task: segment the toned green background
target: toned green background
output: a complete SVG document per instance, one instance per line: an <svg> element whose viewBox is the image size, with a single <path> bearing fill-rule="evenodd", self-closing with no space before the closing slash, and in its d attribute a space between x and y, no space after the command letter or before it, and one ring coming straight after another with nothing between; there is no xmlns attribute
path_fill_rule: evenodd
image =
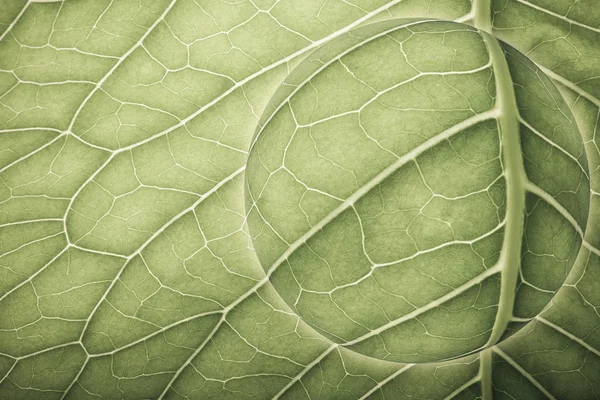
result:
<svg viewBox="0 0 600 400"><path fill-rule="evenodd" d="M471 399L483 397L514 399L557 398L582 400L600 398L600 153L597 133L600 98L600 11L593 1L469 1L249 0L245 1L181 0L67 0L63 2L0 0L0 353L0 399L12 399L281 398ZM246 218L244 195L246 157L258 122L279 83L315 48L367 22L414 16L450 19L471 24L492 32L528 56L558 85L584 139L591 186L590 212L584 245L570 274L545 311L499 347L466 358L434 364L399 364L368 358L335 345L303 323L272 288L254 252ZM536 165L555 154L549 151Z"/></svg>

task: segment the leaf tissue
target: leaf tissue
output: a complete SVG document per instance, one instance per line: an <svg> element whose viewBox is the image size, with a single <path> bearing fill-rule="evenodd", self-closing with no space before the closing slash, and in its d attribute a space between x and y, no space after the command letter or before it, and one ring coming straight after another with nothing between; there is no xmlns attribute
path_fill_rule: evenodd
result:
<svg viewBox="0 0 600 400"><path fill-rule="evenodd" d="M465 400L600 400L600 7L591 0L0 0L0 400L358 400Z"/></svg>
<svg viewBox="0 0 600 400"><path fill-rule="evenodd" d="M369 356L400 362L431 362L466 355L499 342L513 316L525 321L540 313L566 279L581 246L580 229L586 225L589 205L589 173L581 136L569 107L548 77L521 53L486 33L466 25L437 21L394 20L368 25L338 38L309 56L286 79L268 107L251 148L246 176L248 221L258 257L278 293L306 322L336 343Z"/></svg>

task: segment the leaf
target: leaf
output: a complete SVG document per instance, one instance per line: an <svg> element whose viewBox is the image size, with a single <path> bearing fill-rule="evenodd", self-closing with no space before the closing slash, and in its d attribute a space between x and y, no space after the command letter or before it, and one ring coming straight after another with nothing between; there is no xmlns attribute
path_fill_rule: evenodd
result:
<svg viewBox="0 0 600 400"><path fill-rule="evenodd" d="M399 362L424 362L455 358L497 343L512 315L526 320L538 314L564 282L579 250L578 232L586 222L589 198L587 162L575 120L558 91L526 58L465 24L400 20L370 25L331 42L314 53L288 77L275 97L274 112L266 115L250 152L247 175L248 220L260 260L282 298L307 322L333 341L369 356Z"/></svg>
<svg viewBox="0 0 600 400"><path fill-rule="evenodd" d="M209 0L139 1L118 0L42 1L19 2L0 1L0 254L0 397L19 399L102 398L270 398L276 396L324 398L478 397L490 387L493 358L494 386L499 388L498 359L487 354L436 364L395 364L368 358L334 345L297 318L272 288L256 258L248 230L243 196L245 160L259 117L279 84L314 49L364 23L401 17L429 17L469 21L486 8L463 0L411 1L249 1L228 3ZM542 314L545 318L591 346L598 319L593 313L594 280L584 279L571 292L591 300L563 298L561 289L547 313L585 303L577 314ZM597 216L598 159L593 103L577 95L565 96L584 136L592 180L592 208L589 227ZM583 399L598 397L592 386L580 385L577 392ZM594 13L579 13L569 17L596 26ZM569 90L580 88L579 78L567 76ZM594 51L594 41L578 43L585 53ZM511 346L530 330L525 329L504 343ZM599 245L587 230L591 254ZM533 60L554 71L554 64L532 56ZM560 360L543 359L549 372ZM505 41L527 53L516 38ZM502 349L520 361L518 350ZM537 10L522 17L538 20ZM598 264L590 263L589 278ZM598 360L592 351L586 360ZM593 75L596 64L587 64Z"/></svg>
<svg viewBox="0 0 600 400"><path fill-rule="evenodd" d="M552 77L570 106L585 142L590 172L591 195L590 212L586 233L587 246L581 252L567 282L554 298L546 311L531 325L500 346L503 352L495 358L502 369L495 368L494 383L501 387L497 392L505 392L508 397L522 396L559 398L599 398L598 381L599 344L594 334L600 325L600 316L597 311L598 274L599 242L598 188L600 184L598 138L596 133L600 93L594 79L598 72L597 64L593 60L598 50L594 43L598 34L598 14L590 11L587 2L563 3L511 1L492 2L494 33L516 47L541 66L546 74ZM505 377L516 373L526 377L518 384L513 379L507 387ZM578 365L571 370L569 365Z"/></svg>

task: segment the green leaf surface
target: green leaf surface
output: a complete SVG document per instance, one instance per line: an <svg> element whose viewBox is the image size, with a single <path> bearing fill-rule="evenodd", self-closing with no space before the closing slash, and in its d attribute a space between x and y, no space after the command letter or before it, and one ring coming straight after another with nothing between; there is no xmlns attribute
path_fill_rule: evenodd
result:
<svg viewBox="0 0 600 400"><path fill-rule="evenodd" d="M600 102L600 15L592 1L440 0L425 2L414 0L251 0L228 2L213 0L99 0L31 1L0 0L0 399L359 399L530 398L600 399L600 284L600 140L597 134ZM368 23L401 18L436 18L467 23L492 33L527 57L504 45L518 109L524 169L531 184L524 205L522 261L507 339L491 349L443 362L480 346L480 342L461 347L425 344L424 357L387 360L373 348L348 350L286 298L289 294L267 270L294 241L386 167L445 129L491 108L500 85L490 85L498 70L487 65L490 51L473 28L440 22L430 23L452 33L443 41L427 30L406 46L405 60L384 43L323 71L289 101L303 126L361 106L372 96L414 75L407 60L420 72L462 71L427 93L427 83L375 103L367 122L379 126L388 105L415 108L402 117L407 141L375 128L372 143L352 143L361 152L340 155L345 142L317 135L312 143L308 134L291 149L301 154L289 166L298 179L278 176L284 208L267 210L279 239L257 240L256 216L247 212L246 181L265 179L247 161L257 127L278 130L266 148L265 169L285 145L286 116L281 110L268 125L265 121L313 68L374 33ZM408 186L415 195L395 200L394 206L421 207L430 195L422 175L443 201L479 191L491 194L466 205L460 211L471 217L474 206L484 218L458 217L454 237L424 235L417 252L454 240L471 240L495 229L509 208L499 182L502 126L480 122L418 157L421 174L403 167L406 176L384 186ZM478 252L485 255L479 269L439 272L410 287L427 285L427 296L415 294L422 306L492 267L503 244L492 234ZM364 334L376 330L384 311L398 318L411 311L397 302L376 301L395 310L363 309L353 311L368 318L353 329ZM408 247L398 247L392 257L373 242L367 253L382 263L397 261ZM318 291L331 290L331 283L307 269L304 283ZM443 161L462 172L441 182L435 172ZM394 220L372 217L370 229L384 231ZM425 265L459 256L434 251ZM338 122L346 140L365 140ZM357 277L345 272L333 284L353 282ZM448 220L452 215L436 215L432 206L429 221ZM293 197L304 194L305 217ZM351 237L339 237L352 255ZM375 200L362 211L378 214ZM339 299L346 304L358 295L350 292ZM475 257L477 250L464 250L460 257ZM331 243L321 241L319 251L327 252ZM469 139L476 134L489 138L480 142ZM426 109L444 109L429 118ZM364 165L355 172L346 161ZM399 354L415 354L414 349L398 349ZM398 65L388 74L382 66ZM261 133L250 154L261 145ZM454 322L444 325L445 337ZM345 224L356 224L349 213Z"/></svg>
<svg viewBox="0 0 600 400"><path fill-rule="evenodd" d="M511 316L523 319L536 317L564 282L581 246L578 233L587 221L589 196L588 170L581 136L567 104L546 76L521 54L467 25L437 21L431 22L392 20L353 31L313 53L284 82L273 113L266 114L251 150L247 169L249 222L258 256L277 291L302 318L326 336L344 346L373 357L400 362L437 361L479 351L500 340Z"/></svg>

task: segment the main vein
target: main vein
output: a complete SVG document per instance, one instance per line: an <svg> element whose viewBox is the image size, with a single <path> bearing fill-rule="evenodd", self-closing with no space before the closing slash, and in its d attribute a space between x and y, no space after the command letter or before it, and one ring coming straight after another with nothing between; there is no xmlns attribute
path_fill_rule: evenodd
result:
<svg viewBox="0 0 600 400"><path fill-rule="evenodd" d="M500 111L498 122L501 134L503 162L506 184L506 224L502 248L498 262L502 267L502 273L499 304L493 329L487 344L492 345L498 341L505 330L512 316L515 297L517 279L520 267L522 234L523 234L525 198L525 173L519 135L519 116L513 84L504 50L498 41L490 35L484 33L484 39L489 49L495 76L496 92L496 104Z"/></svg>

